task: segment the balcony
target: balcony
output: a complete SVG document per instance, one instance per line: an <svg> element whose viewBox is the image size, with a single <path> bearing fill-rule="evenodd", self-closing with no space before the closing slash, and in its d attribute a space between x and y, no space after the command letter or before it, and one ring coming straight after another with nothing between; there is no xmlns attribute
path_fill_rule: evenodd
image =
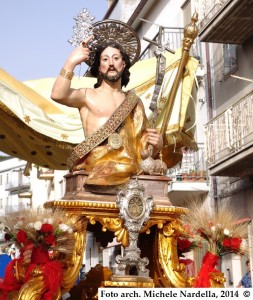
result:
<svg viewBox="0 0 253 300"><path fill-rule="evenodd" d="M162 30L162 35L161 40L163 44L168 44L168 46L171 50L175 50L181 47L182 45L183 34L184 28L178 27L163 27ZM140 60L148 59L149 58L154 57L154 51L156 47L155 45L151 44L149 44L140 55ZM201 61L201 48L200 43L198 38L197 38L190 51L190 55L195 57L196 58ZM153 41L158 42L158 31L156 35L153 40Z"/></svg>
<svg viewBox="0 0 253 300"><path fill-rule="evenodd" d="M208 167L211 175L219 176L238 177L245 177L253 175L253 91L247 95L214 119L206 125L205 131L206 143L206 151Z"/></svg>
<svg viewBox="0 0 253 300"><path fill-rule="evenodd" d="M5 185L5 190L10 192L12 193L17 192L23 190L29 189L30 187L30 180L28 178L24 177L17 180L13 180L13 179Z"/></svg>
<svg viewBox="0 0 253 300"><path fill-rule="evenodd" d="M253 20L253 0L248 0L244 1L240 0L197 0L198 3L196 9L199 14L199 25L200 29L199 32L199 37L201 42L207 42L229 44L243 44L247 39L253 35L253 28L252 24Z"/></svg>
<svg viewBox="0 0 253 300"><path fill-rule="evenodd" d="M52 180L54 177L54 170L52 170L45 168L40 168L42 167L38 168L37 174L37 178L39 179L46 180Z"/></svg>
<svg viewBox="0 0 253 300"><path fill-rule="evenodd" d="M207 195L209 191L209 181L206 160L205 162L204 145L202 144L198 144L199 151L193 152L185 151L183 154L183 158L181 166L177 169L170 169L170 174L167 175L173 179L169 182L168 191L168 195L173 205L179 206L183 206L187 205L187 201L194 198L200 198Z"/></svg>

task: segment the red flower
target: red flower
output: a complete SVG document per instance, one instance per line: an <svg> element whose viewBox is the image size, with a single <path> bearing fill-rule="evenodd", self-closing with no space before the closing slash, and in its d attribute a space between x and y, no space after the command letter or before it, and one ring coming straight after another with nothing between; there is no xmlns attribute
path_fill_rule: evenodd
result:
<svg viewBox="0 0 253 300"><path fill-rule="evenodd" d="M242 242L242 239L240 238L231 238L231 247L234 251L235 250L239 249Z"/></svg>
<svg viewBox="0 0 253 300"><path fill-rule="evenodd" d="M52 233L53 231L53 226L50 224L44 223L46 224L42 224L40 231L46 233Z"/></svg>
<svg viewBox="0 0 253 300"><path fill-rule="evenodd" d="M27 235L25 231L21 230L19 230L19 232L17 234L17 242L20 244L24 243L22 244L27 245L29 241Z"/></svg>
<svg viewBox="0 0 253 300"><path fill-rule="evenodd" d="M51 235L47 235L45 238L45 242L47 245L51 245L51 246L55 244L55 239L54 235L50 234Z"/></svg>
<svg viewBox="0 0 253 300"><path fill-rule="evenodd" d="M229 248L230 248L231 244L231 239L229 238L225 238L222 243L224 247Z"/></svg>
<svg viewBox="0 0 253 300"><path fill-rule="evenodd" d="M180 251L184 251L189 250L190 247L192 243L188 239L184 239L178 238L178 247Z"/></svg>
<svg viewBox="0 0 253 300"><path fill-rule="evenodd" d="M240 247L242 240L241 238L225 238L223 241L223 246L227 248L230 248L232 250L238 250Z"/></svg>

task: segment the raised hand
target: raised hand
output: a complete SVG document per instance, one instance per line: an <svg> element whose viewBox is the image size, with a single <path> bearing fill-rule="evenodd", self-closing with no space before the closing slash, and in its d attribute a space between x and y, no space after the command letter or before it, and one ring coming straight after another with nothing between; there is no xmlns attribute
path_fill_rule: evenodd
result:
<svg viewBox="0 0 253 300"><path fill-rule="evenodd" d="M79 64L88 60L89 58L90 50L88 46L89 41L94 37L90 36L77 47L75 49L70 55L67 60L65 64L65 68L73 69Z"/></svg>

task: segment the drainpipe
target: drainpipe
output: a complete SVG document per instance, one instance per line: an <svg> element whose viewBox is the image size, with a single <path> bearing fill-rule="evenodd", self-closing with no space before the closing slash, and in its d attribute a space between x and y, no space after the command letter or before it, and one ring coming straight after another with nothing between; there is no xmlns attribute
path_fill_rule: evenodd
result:
<svg viewBox="0 0 253 300"><path fill-rule="evenodd" d="M250 269L252 275L253 273L253 253L252 249L253 245L252 237L253 231L252 222L251 220L248 224L248 247L250 263ZM251 283L253 287L253 277L251 274Z"/></svg>
<svg viewBox="0 0 253 300"><path fill-rule="evenodd" d="M210 53L209 44L207 43L205 43L206 61L206 69L207 89L207 93L208 113L208 120L210 120L214 117L213 114L213 102L212 85L211 74L210 57ZM217 184L217 180L215 176L211 176L213 191L214 205L214 209L217 214L218 211L218 199Z"/></svg>

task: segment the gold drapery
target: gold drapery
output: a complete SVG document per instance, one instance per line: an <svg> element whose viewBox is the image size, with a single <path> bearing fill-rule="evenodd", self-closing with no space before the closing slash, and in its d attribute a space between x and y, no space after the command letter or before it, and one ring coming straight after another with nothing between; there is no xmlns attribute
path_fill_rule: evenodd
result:
<svg viewBox="0 0 253 300"><path fill-rule="evenodd" d="M58 169L67 169L66 162L67 158L74 146L84 140L84 135L78 110L64 106L54 102L50 98L51 90L55 79L53 78L34 80L28 82L22 83L0 68L0 150L12 156L14 156L47 168ZM193 58L189 58L186 72L174 103L172 116L168 124L167 136L169 144L173 146L174 150L184 145L190 147L194 148L194 141L193 137L195 117L195 108L194 103L191 99L191 93L194 82L194 75L199 62ZM136 93L141 99L144 105L147 116L150 117L151 113L148 109L155 83L156 58L150 59L138 62L130 69L131 75L131 79L126 90L134 89ZM169 53L166 56L166 72L164 81L158 103L159 110L161 113L157 121L157 127L161 126L161 120L163 112L170 89L173 83L181 55L181 48L173 55ZM76 88L85 87L92 87L97 79L82 77L72 79L72 87Z"/></svg>

